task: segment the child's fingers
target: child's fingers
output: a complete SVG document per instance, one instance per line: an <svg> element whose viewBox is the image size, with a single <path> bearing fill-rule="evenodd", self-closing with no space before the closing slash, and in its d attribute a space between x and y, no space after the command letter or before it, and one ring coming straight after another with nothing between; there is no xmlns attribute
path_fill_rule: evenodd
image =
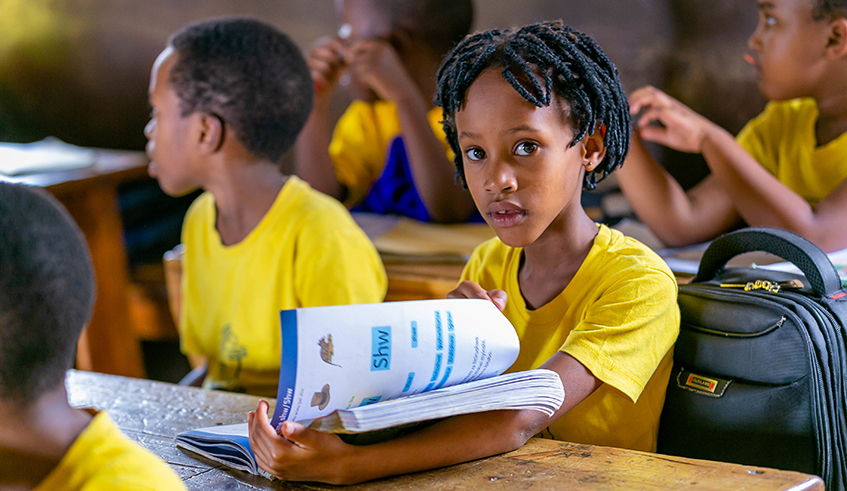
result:
<svg viewBox="0 0 847 491"><path fill-rule="evenodd" d="M487 292L475 282L464 280L456 288L447 294L447 298L468 298L489 299Z"/></svg>
<svg viewBox="0 0 847 491"><path fill-rule="evenodd" d="M656 126L648 126L638 129L638 134L642 140L660 144L666 146L671 146L669 141L667 129Z"/></svg>
<svg viewBox="0 0 847 491"><path fill-rule="evenodd" d="M637 113L654 98L656 90L653 86L645 86L630 93L628 101L630 107L630 111L633 115Z"/></svg>
<svg viewBox="0 0 847 491"><path fill-rule="evenodd" d="M668 114L665 108L654 106L648 106L642 113L638 121L637 126L641 129L654 126L659 123L667 127Z"/></svg>
<svg viewBox="0 0 847 491"><path fill-rule="evenodd" d="M307 447L315 447L313 440L308 433L307 428L301 424L293 422L284 422L280 432L283 437L294 444Z"/></svg>
<svg viewBox="0 0 847 491"><path fill-rule="evenodd" d="M497 289L486 292L490 299L501 312L504 310L507 303L508 297L505 291Z"/></svg>
<svg viewBox="0 0 847 491"><path fill-rule="evenodd" d="M283 449L291 445L279 436L271 425L267 415L268 405L266 401L260 401L257 409L251 419L248 414L249 441L254 454L261 467L269 472L278 475L278 468Z"/></svg>

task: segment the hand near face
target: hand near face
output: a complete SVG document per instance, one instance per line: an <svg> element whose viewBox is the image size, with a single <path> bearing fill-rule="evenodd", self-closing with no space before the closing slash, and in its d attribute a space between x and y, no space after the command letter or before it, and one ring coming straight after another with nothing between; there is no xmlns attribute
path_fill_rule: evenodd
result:
<svg viewBox="0 0 847 491"><path fill-rule="evenodd" d="M396 101L404 96L414 85L397 52L387 41L374 39L361 41L350 46L347 51L345 57L350 74L363 84L368 86L383 100Z"/></svg>
<svg viewBox="0 0 847 491"><path fill-rule="evenodd" d="M350 454L350 446L344 443L336 435L309 429L298 423L285 422L279 435L272 427L267 415L269 407L267 402L260 401L256 411L248 412L249 439L251 448L260 467L281 479L293 481L317 481L331 483L340 483L342 478L339 473L346 456Z"/></svg>
<svg viewBox="0 0 847 491"><path fill-rule="evenodd" d="M312 78L315 85L315 92L317 97L328 96L337 83L345 66L344 55L346 48L343 44L342 40L338 38L333 38L322 44L315 46L309 53L306 61Z"/></svg>
<svg viewBox="0 0 847 491"><path fill-rule="evenodd" d="M711 122L680 102L654 87L647 86L634 91L629 97L630 111L634 116L643 111L635 123L634 128L642 139L660 144L680 151L692 153L702 153L703 141Z"/></svg>
<svg viewBox="0 0 847 491"><path fill-rule="evenodd" d="M452 298L484 299L492 301L499 310L503 311L507 303L507 295L505 291L497 289L486 291L477 283L470 281L462 281L457 288L447 294L447 298Z"/></svg>

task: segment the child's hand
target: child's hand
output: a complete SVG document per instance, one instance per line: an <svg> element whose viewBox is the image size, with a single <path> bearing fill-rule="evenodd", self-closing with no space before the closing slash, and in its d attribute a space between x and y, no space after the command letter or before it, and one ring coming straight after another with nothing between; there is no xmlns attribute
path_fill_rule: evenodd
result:
<svg viewBox="0 0 847 491"><path fill-rule="evenodd" d="M478 284L474 282L465 280L461 282L458 287L447 294L447 298L453 298L486 299L491 300L500 311L503 311L507 303L507 295L505 291L497 289L486 291Z"/></svg>
<svg viewBox="0 0 847 491"><path fill-rule="evenodd" d="M414 83L403 65L398 54L388 41L374 40L361 41L351 46L346 54L345 60L353 75L362 83L370 87L381 99L396 102L407 94L409 90L416 90Z"/></svg>
<svg viewBox="0 0 847 491"><path fill-rule="evenodd" d="M631 114L635 116L644 111L634 122L634 126L638 134L642 139L660 144L680 151L692 153L702 153L704 139L713 123L665 93L651 86L647 86L634 91L630 96L629 101Z"/></svg>
<svg viewBox="0 0 847 491"><path fill-rule="evenodd" d="M350 454L349 450L350 446L342 442L337 435L309 429L298 423L284 422L279 435L272 427L267 415L269 404L263 400L258 403L257 410L248 412L249 442L252 450L260 467L280 479L292 481L317 481L336 484L344 483L345 458Z"/></svg>
<svg viewBox="0 0 847 491"><path fill-rule="evenodd" d="M342 71L345 67L344 54L346 48L340 38L332 38L331 39L314 47L309 53L306 61L315 86L315 93L316 97L328 96L338 81Z"/></svg>

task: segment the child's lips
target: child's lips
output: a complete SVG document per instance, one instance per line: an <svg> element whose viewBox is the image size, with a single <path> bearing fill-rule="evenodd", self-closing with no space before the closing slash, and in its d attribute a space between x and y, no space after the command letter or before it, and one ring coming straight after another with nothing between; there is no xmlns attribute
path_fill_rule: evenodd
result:
<svg viewBox="0 0 847 491"><path fill-rule="evenodd" d="M493 225L500 227L511 227L517 225L522 222L528 211L519 207L513 203L497 202L489 205L487 215L490 219Z"/></svg>

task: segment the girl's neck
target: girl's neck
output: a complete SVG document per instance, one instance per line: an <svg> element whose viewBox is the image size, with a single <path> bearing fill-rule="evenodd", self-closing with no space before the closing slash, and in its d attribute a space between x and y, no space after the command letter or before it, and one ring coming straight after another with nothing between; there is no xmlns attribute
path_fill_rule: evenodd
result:
<svg viewBox="0 0 847 491"><path fill-rule="evenodd" d="M590 251L599 228L585 213L579 206L576 216L570 219L552 223L540 238L523 249L522 263L519 272L519 286L528 308L536 309L550 302L565 289L581 266Z"/></svg>
<svg viewBox="0 0 847 491"><path fill-rule="evenodd" d="M216 228L224 245L230 246L241 242L260 222L270 209L287 179L275 164L258 162L236 163L229 162L218 180L205 188L215 197L216 213Z"/></svg>
<svg viewBox="0 0 847 491"><path fill-rule="evenodd" d="M7 401L0 401L0 490L13 489L31 489L44 479L58 464L79 435L92 420L92 416L84 410L72 408L67 401L67 394L64 385L41 396L36 403L23 407L19 407Z"/></svg>

